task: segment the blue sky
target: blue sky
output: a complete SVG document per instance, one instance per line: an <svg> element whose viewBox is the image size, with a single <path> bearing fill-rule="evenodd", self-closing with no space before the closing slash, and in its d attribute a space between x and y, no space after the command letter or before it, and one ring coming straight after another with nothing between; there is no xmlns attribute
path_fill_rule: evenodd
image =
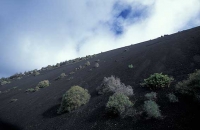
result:
<svg viewBox="0 0 200 130"><path fill-rule="evenodd" d="M198 26L200 25L200 0L194 0L187 1L179 0L100 0L30 0L0 0L0 77L6 77L17 73L35 69L39 69L44 66L51 65L67 60L91 54L94 54L125 46L136 43L155 38L165 34L171 34L183 30Z"/></svg>

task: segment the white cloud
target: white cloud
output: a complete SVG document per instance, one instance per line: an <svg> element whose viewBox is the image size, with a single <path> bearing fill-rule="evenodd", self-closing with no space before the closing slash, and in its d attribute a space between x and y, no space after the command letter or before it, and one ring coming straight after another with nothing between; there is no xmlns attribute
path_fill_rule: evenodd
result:
<svg viewBox="0 0 200 130"><path fill-rule="evenodd" d="M31 7L22 8L22 11L18 15L19 18L10 20L5 28L4 32L0 32L0 34L9 34L9 37L4 38L4 40L0 42L4 42L8 41L7 45L14 49L12 50L0 43L1 51L7 56L7 60L3 61L5 65L0 69L0 73L3 73L3 68L13 70L13 73L31 69L38 68L70 59L113 49L155 38L165 34L170 34L186 28L192 27L200 25L200 0L194 0L187 1L179 0L108 0L100 0L96 1L92 0L63 0L56 3L55 1L51 1L51 3L45 3L36 6L28 5ZM146 9L145 12L141 18L135 18L133 23L130 21L134 19L125 20L121 19L120 23L123 28L123 34L116 36L113 31L112 31L109 23L115 22L117 13L120 13L120 10L112 10L117 1L120 6L118 9L123 9L128 5L132 8L132 12L138 9ZM12 58L14 54L16 58ZM7 14L8 16L12 14Z"/></svg>

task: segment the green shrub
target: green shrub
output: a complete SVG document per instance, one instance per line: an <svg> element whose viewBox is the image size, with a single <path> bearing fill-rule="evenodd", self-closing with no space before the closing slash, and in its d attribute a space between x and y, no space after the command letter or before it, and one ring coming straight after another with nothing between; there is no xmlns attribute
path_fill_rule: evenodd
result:
<svg viewBox="0 0 200 130"><path fill-rule="evenodd" d="M40 74L38 71L35 71L34 74L34 76L36 76Z"/></svg>
<svg viewBox="0 0 200 130"><path fill-rule="evenodd" d="M90 62L88 61L84 64L87 66L91 65L90 64Z"/></svg>
<svg viewBox="0 0 200 130"><path fill-rule="evenodd" d="M128 68L132 69L133 67L133 65L131 64L127 66L129 67Z"/></svg>
<svg viewBox="0 0 200 130"><path fill-rule="evenodd" d="M187 80L183 80L182 82L178 82L175 88L176 88L176 89L179 93L188 95L193 97L195 100L200 101L200 70L197 70L193 73L189 74L189 76Z"/></svg>
<svg viewBox="0 0 200 130"><path fill-rule="evenodd" d="M157 98L157 93L156 92L153 92L145 94L145 97L149 100L154 100L154 102Z"/></svg>
<svg viewBox="0 0 200 130"><path fill-rule="evenodd" d="M58 111L58 114L60 114L64 112L70 112L89 102L90 97L90 93L89 95L88 90L81 88L83 87L77 86L73 86L63 95L61 105Z"/></svg>
<svg viewBox="0 0 200 130"><path fill-rule="evenodd" d="M172 93L168 93L170 94L167 94L167 96L170 102L174 103L179 101L177 97Z"/></svg>
<svg viewBox="0 0 200 130"><path fill-rule="evenodd" d="M169 87L171 82L173 81L173 78L168 76L169 75L164 75L161 73L153 73L155 74L150 75L150 77L146 79L144 79L144 83L141 83L142 86L148 87L152 89L160 88Z"/></svg>
<svg viewBox="0 0 200 130"><path fill-rule="evenodd" d="M49 86L50 84L48 80L43 80L45 81L40 81L36 87L43 88Z"/></svg>
<svg viewBox="0 0 200 130"><path fill-rule="evenodd" d="M34 88L30 88L25 91L27 92L35 92L35 89Z"/></svg>
<svg viewBox="0 0 200 130"><path fill-rule="evenodd" d="M126 110L131 107L133 107L133 103L131 102L127 96L121 93L117 93L113 94L113 95L109 97L109 100L106 105L106 109L110 112L114 114L116 114L120 115L126 111L124 110Z"/></svg>
<svg viewBox="0 0 200 130"><path fill-rule="evenodd" d="M116 78L113 76L109 77L104 77L102 84L95 89L98 91L98 94L102 94L110 92L115 93L122 93L128 96L133 95L133 91L132 87L128 85L129 86L125 86L125 84L121 83L120 79L116 77Z"/></svg>
<svg viewBox="0 0 200 130"><path fill-rule="evenodd" d="M64 73L60 73L62 74L58 77L61 78L63 78L67 75Z"/></svg>
<svg viewBox="0 0 200 130"><path fill-rule="evenodd" d="M2 81L1 80L1 85L3 85L11 83L10 81L4 81L6 80Z"/></svg>
<svg viewBox="0 0 200 130"><path fill-rule="evenodd" d="M151 100L148 100L144 102L144 110L147 114L149 118L157 118L157 119L162 117L160 111L159 107L156 102Z"/></svg>

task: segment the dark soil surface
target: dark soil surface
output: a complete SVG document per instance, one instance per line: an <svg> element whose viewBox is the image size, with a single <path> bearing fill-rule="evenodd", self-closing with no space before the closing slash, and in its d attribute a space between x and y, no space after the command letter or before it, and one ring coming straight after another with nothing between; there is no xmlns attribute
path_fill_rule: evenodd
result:
<svg viewBox="0 0 200 130"><path fill-rule="evenodd" d="M93 129L102 130L157 130L193 130L198 128L199 124L200 110L200 106L189 98L178 95L180 101L176 103L170 103L166 96L167 93L174 92L175 83L187 78L188 74L193 72L197 69L200 69L200 26L192 29L180 32L172 35L168 35L152 40L98 54L94 57L89 59L91 65L79 70L74 70L80 65L84 65L87 60L85 60L71 64L65 65L49 70L41 71L39 76L27 75L23 76L22 79L13 79L10 84L0 86L1 95L0 93L0 130L83 130L89 130ZM113 75L120 78L125 85L131 85L134 91L134 96L130 99L136 102L134 106L138 111L143 111L142 107L145 100L144 95L152 90L140 87L140 83L151 74L161 72L170 76L171 76L175 79L170 86L170 88L155 90L158 94L158 98L157 102L160 108L163 119L147 119L145 114L137 117L129 117L125 118L115 117L110 117L105 110L105 106L108 100L109 94L105 95L98 95L96 89L101 83L104 77L109 77ZM61 115L56 114L60 105L63 94L73 85L78 85L88 90L91 95L89 103L70 113L65 113ZM51 83L49 87L43 88L36 92L30 93L24 92L29 88L34 88L40 81L48 79ZM54 80L63 72L69 75L64 78L59 80ZM98 68L94 68L95 61L100 59ZM131 69L128 67L131 63L135 67ZM14 102L10 102L11 99L19 99ZM70 75L68 74L73 71L76 73ZM66 80L72 76L73 80ZM12 87L18 87L15 89ZM10 89L10 91L5 91Z"/></svg>

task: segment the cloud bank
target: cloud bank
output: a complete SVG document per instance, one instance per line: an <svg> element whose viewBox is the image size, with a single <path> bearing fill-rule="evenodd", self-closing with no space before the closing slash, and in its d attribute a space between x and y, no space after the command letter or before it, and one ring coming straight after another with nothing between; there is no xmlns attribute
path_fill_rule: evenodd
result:
<svg viewBox="0 0 200 130"><path fill-rule="evenodd" d="M59 62L86 55L98 53L140 42L158 37L164 34L170 34L182 30L188 29L200 25L200 0L194 0L187 1L179 0L108 0L58 0L60 1L48 0L41 1L37 0L23 0L19 1L11 0L0 0L0 58L1 62L0 67L0 77L5 76L9 76L15 73L35 69L39 69L50 64L55 64Z"/></svg>

